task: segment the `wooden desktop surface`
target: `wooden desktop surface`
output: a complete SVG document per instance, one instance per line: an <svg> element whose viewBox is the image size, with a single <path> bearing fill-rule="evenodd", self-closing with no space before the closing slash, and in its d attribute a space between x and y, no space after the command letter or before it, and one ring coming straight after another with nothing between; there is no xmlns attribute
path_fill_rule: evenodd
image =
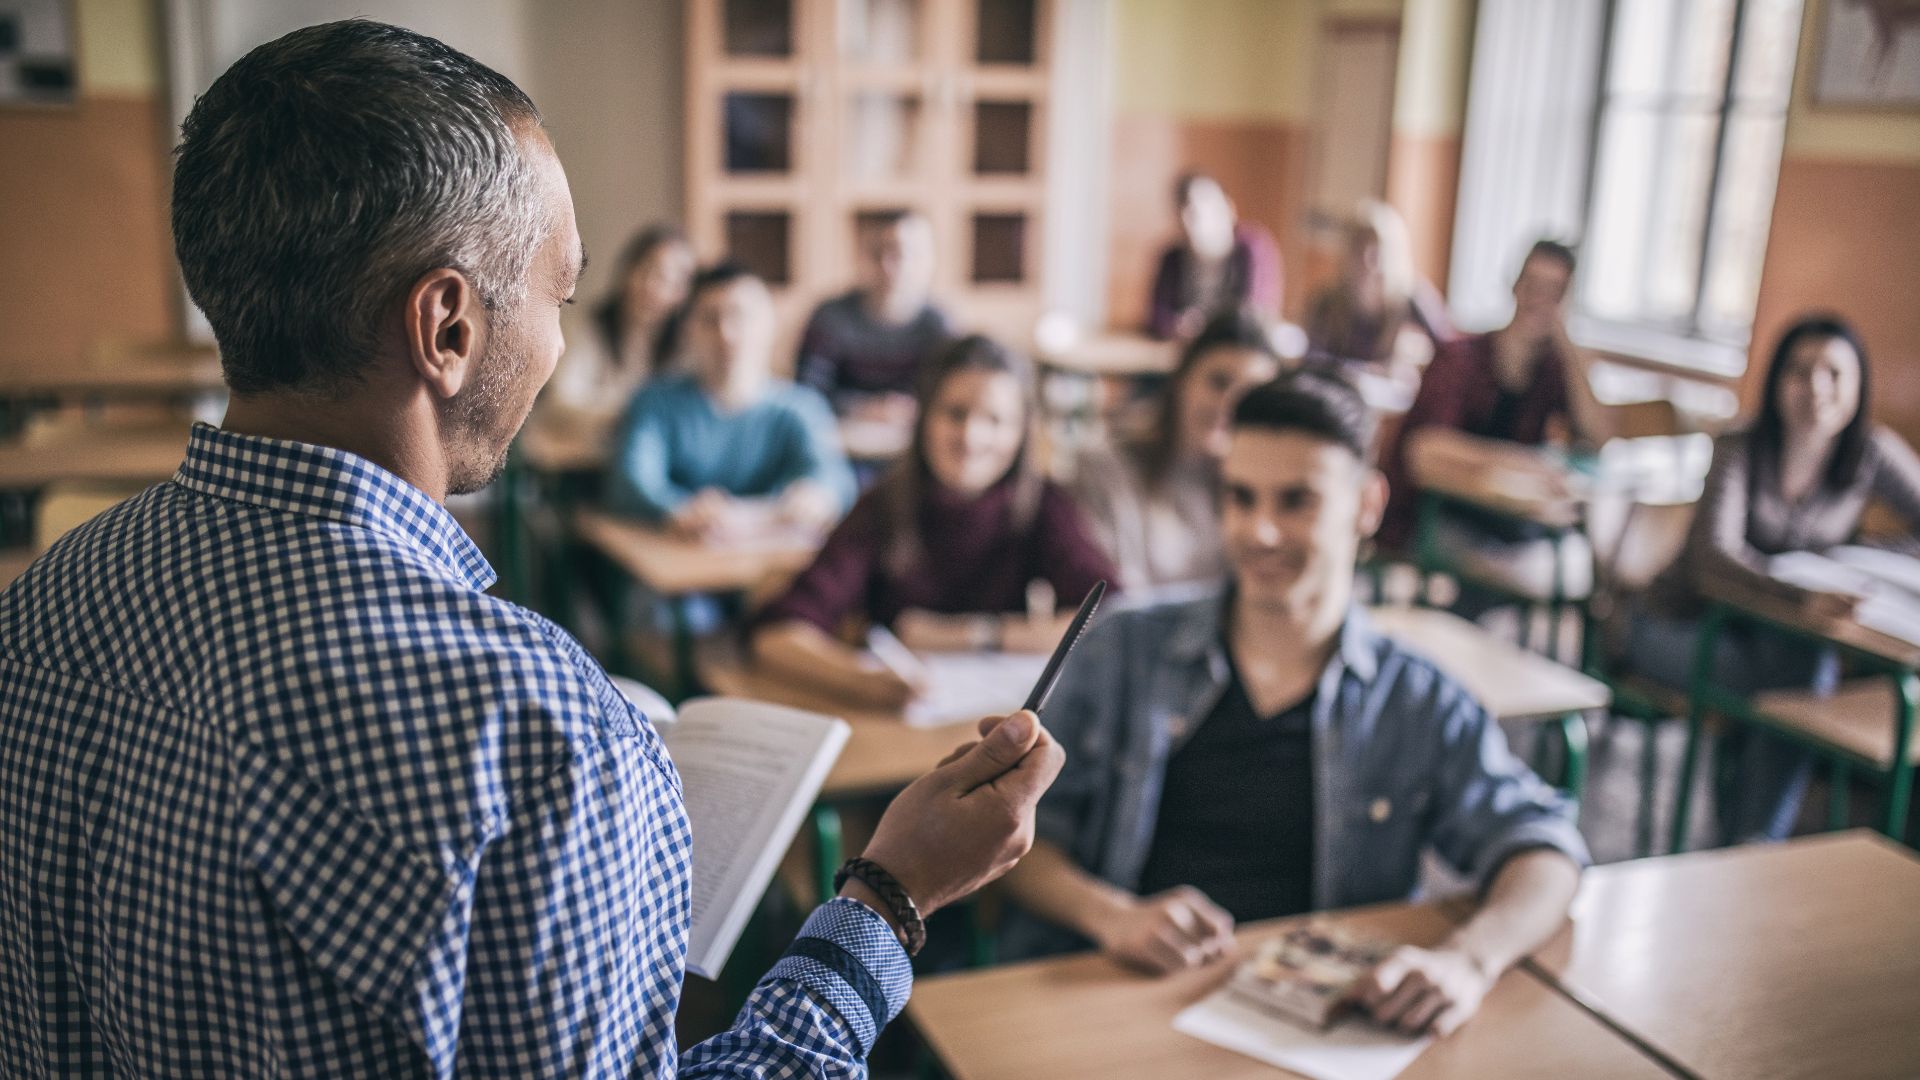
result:
<svg viewBox="0 0 1920 1080"><path fill-rule="evenodd" d="M830 801L895 791L905 786L934 766L952 749L976 738L970 721L930 728L908 726L897 713L846 706L829 697L795 686L780 678L727 661L711 661L700 665L700 682L717 694L755 699L840 717L853 728L848 742L821 789L821 799Z"/></svg>
<svg viewBox="0 0 1920 1080"><path fill-rule="evenodd" d="M1606 707L1612 698L1606 685L1556 661L1498 639L1476 625L1448 612L1431 609L1378 607L1368 610L1374 629L1427 658L1462 685L1497 719L1535 719Z"/></svg>
<svg viewBox="0 0 1920 1080"><path fill-rule="evenodd" d="M225 388L217 353L210 348L138 349L109 352L82 358L67 358L56 361L13 361L0 365L0 398L130 396L169 396L216 392Z"/></svg>
<svg viewBox="0 0 1920 1080"><path fill-rule="evenodd" d="M600 425L584 420L561 421L536 415L522 429L517 438L519 452L530 467L545 472L596 471L605 467L610 457L611 425Z"/></svg>
<svg viewBox="0 0 1920 1080"><path fill-rule="evenodd" d="M1177 363L1179 346L1177 342L1157 340L1144 335L1120 332L1105 332L1084 337L1063 348L1039 351L1038 358L1046 367L1065 372L1096 377L1126 377L1170 373Z"/></svg>
<svg viewBox="0 0 1920 1080"><path fill-rule="evenodd" d="M1503 467L1457 468L1442 458L1422 462L1418 469L1421 487L1513 517L1557 528L1571 528L1581 523L1586 505L1604 497L1656 505L1684 505L1698 501L1710 459L1710 440L1696 434L1615 439L1603 448L1591 473L1577 472L1556 455L1541 450L1532 455L1564 479L1565 490L1556 492L1541 486L1532 475Z"/></svg>
<svg viewBox="0 0 1920 1080"><path fill-rule="evenodd" d="M1217 987L1231 972L1231 960L1165 978L1142 977L1097 954L1083 954L922 980L916 986L905 1012L956 1080L996 1080L1033 1077L1162 1080L1178 1076L1233 1080L1295 1075L1172 1030L1173 1016ZM1452 1037L1435 1042L1402 1076L1406 1080L1535 1076L1571 1080L1584 1077L1653 1078L1667 1075L1633 1046L1532 975L1510 970L1491 991L1477 1016ZM1424 945L1437 944L1453 925L1438 908L1424 905L1395 905L1340 913L1333 918L1373 937ZM1274 933L1287 922L1259 923L1240 932L1241 941L1249 944Z"/></svg>
<svg viewBox="0 0 1920 1080"><path fill-rule="evenodd" d="M1615 864L1588 870L1568 929L1532 961L1571 994L1706 1080L1772 1077L1920 1077L1920 863L1912 852L1862 830L1794 841Z"/></svg>
<svg viewBox="0 0 1920 1080"><path fill-rule="evenodd" d="M1791 601L1759 591L1747 586L1709 575L1702 578L1699 584L1705 596L1779 624L1804 631L1909 669L1920 669L1920 644L1902 640L1863 626L1849 618L1837 619L1816 617Z"/></svg>
<svg viewBox="0 0 1920 1080"><path fill-rule="evenodd" d="M0 490L34 490L53 483L72 481L141 482L170 479L185 458L189 435L186 426L138 427L139 428L65 427L45 435L0 444Z"/></svg>
<svg viewBox="0 0 1920 1080"><path fill-rule="evenodd" d="M711 546L675 537L658 528L614 517L597 511L582 511L573 519L581 538L595 547L633 577L661 595L670 597L709 592L749 591L772 577L796 573L807 565L818 551L818 543L775 542L768 545L736 548Z"/></svg>

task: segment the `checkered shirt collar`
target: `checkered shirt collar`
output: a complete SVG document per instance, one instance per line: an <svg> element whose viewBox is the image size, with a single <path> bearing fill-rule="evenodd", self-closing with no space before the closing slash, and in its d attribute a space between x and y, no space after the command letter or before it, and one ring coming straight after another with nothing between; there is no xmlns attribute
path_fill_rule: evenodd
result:
<svg viewBox="0 0 1920 1080"><path fill-rule="evenodd" d="M192 429L186 456L173 481L199 493L284 512L305 515L372 530L418 549L454 581L480 591L490 587L498 576L448 510L417 488L366 459L332 447L239 434L198 422Z"/></svg>

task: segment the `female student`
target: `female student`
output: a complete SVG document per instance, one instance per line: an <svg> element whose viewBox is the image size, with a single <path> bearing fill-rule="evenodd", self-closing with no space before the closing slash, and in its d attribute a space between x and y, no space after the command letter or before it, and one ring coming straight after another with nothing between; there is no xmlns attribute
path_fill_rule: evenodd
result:
<svg viewBox="0 0 1920 1080"><path fill-rule="evenodd" d="M1070 490L1086 512L1096 540L1117 565L1120 584L1133 593L1220 580L1226 571L1214 502L1218 463L1227 439L1227 422L1234 404L1247 388L1274 379L1282 367L1264 325L1248 312L1217 315L1184 350L1178 366L1163 391L1153 424L1140 436L1092 446L1079 457Z"/></svg>
<svg viewBox="0 0 1920 1080"><path fill-rule="evenodd" d="M1703 494L1681 555L1650 587L1629 627L1629 662L1636 673L1676 687L1688 686L1702 606L1699 589L1708 580L1729 581L1795 602L1814 614L1845 616L1859 598L1797 587L1767 575L1768 558L1790 551L1820 551L1852 540L1868 501L1878 499L1902 517L1910 533L1920 529L1920 459L1902 438L1871 421L1867 353L1850 326L1834 317L1805 317L1787 330L1774 351L1758 416L1749 428L1719 437ZM1785 838L1792 829L1812 763L1810 753L1766 733L1738 725L1719 744L1736 764L1718 806L1722 842ZM1834 657L1798 638L1730 629L1721 639L1713 678L1738 693L1795 686L1829 686L1837 673Z"/></svg>
<svg viewBox="0 0 1920 1080"><path fill-rule="evenodd" d="M1420 279L1414 266L1405 224L1398 213L1386 204L1367 199L1345 225L1345 246L1340 278L1313 298L1308 317L1309 359L1343 368L1353 367L1406 384L1410 392L1417 388L1420 374L1438 346L1454 336L1443 302L1431 285Z"/></svg>
<svg viewBox="0 0 1920 1080"><path fill-rule="evenodd" d="M1162 252L1152 284L1147 332L1162 340L1191 337L1217 312L1247 307L1269 317L1278 316L1282 295L1281 257L1270 234L1259 225L1238 219L1234 204L1214 177L1192 172L1178 179L1173 192L1179 221L1180 237Z"/></svg>
<svg viewBox="0 0 1920 1080"><path fill-rule="evenodd" d="M636 235L623 250L616 272L614 289L592 313L593 333L586 335L581 347L568 352L547 392L556 405L576 410L616 416L645 382L675 359L666 330L685 298L696 261L692 249L678 228L654 224Z"/></svg>
<svg viewBox="0 0 1920 1080"><path fill-rule="evenodd" d="M1025 359L985 337L972 336L949 345L929 362L918 386L919 415L910 451L857 504L829 538L814 563L758 617L749 643L757 658L772 670L853 702L892 708L908 703L919 688L839 637L849 622L889 626L909 648L926 651L994 650L1043 651L1053 647L1079 601L1098 580L1113 578L1113 567L1091 539L1071 496L1041 475L1033 454L1031 382ZM1045 582L1062 613L1030 612L1029 597L1034 582Z"/></svg>

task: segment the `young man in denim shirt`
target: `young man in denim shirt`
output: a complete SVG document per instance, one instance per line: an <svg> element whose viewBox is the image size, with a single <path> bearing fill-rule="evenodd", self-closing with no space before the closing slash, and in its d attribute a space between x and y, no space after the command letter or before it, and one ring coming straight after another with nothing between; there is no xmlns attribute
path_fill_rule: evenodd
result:
<svg viewBox="0 0 1920 1080"><path fill-rule="evenodd" d="M1118 613L1088 633L1048 708L1048 721L1068 752L1067 767L1041 805L1035 849L1007 881L1020 906L1008 943L1017 951L1042 952L1088 942L1137 968L1158 974L1206 963L1230 949L1235 922L1407 898L1417 889L1420 852L1428 846L1481 883L1482 903L1476 915L1436 949L1402 948L1375 970L1362 998L1379 1020L1407 1029L1449 1032L1470 1016L1499 975L1561 926L1588 855L1569 803L1513 757L1496 722L1435 666L1371 631L1351 595L1358 548L1379 524L1388 489L1368 460L1373 424L1356 392L1330 377L1298 374L1255 389L1236 407L1219 511L1232 572L1225 592Z"/></svg>

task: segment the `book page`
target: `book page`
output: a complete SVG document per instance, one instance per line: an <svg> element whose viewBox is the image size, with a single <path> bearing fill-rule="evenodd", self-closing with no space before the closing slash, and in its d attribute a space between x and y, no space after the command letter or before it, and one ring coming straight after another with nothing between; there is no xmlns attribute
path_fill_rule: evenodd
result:
<svg viewBox="0 0 1920 1080"><path fill-rule="evenodd" d="M1294 1023L1244 1002L1229 990L1221 989L1180 1012L1172 1024L1176 1031L1316 1080L1391 1080L1409 1067L1432 1040L1426 1037L1410 1037L1391 1032L1357 1019L1346 1019L1323 1031Z"/></svg>
<svg viewBox="0 0 1920 1080"><path fill-rule="evenodd" d="M1010 713L1021 708L1045 668L1048 657L1042 654L998 653L929 653L919 656L929 678L928 691L905 710L909 725L930 727Z"/></svg>
<svg viewBox="0 0 1920 1080"><path fill-rule="evenodd" d="M1769 573L1777 579L1808 589L1853 593L1865 597L1854 611L1854 621L1863 627L1902 641L1920 644L1920 563L1902 554L1854 546L1842 546L1824 555L1807 552L1791 552L1772 557L1768 565Z"/></svg>
<svg viewBox="0 0 1920 1080"><path fill-rule="evenodd" d="M705 699L684 705L674 723L662 729L663 740L681 776L693 840L688 969L711 979L720 969L767 885L851 730L842 720L761 703L728 699Z"/></svg>

